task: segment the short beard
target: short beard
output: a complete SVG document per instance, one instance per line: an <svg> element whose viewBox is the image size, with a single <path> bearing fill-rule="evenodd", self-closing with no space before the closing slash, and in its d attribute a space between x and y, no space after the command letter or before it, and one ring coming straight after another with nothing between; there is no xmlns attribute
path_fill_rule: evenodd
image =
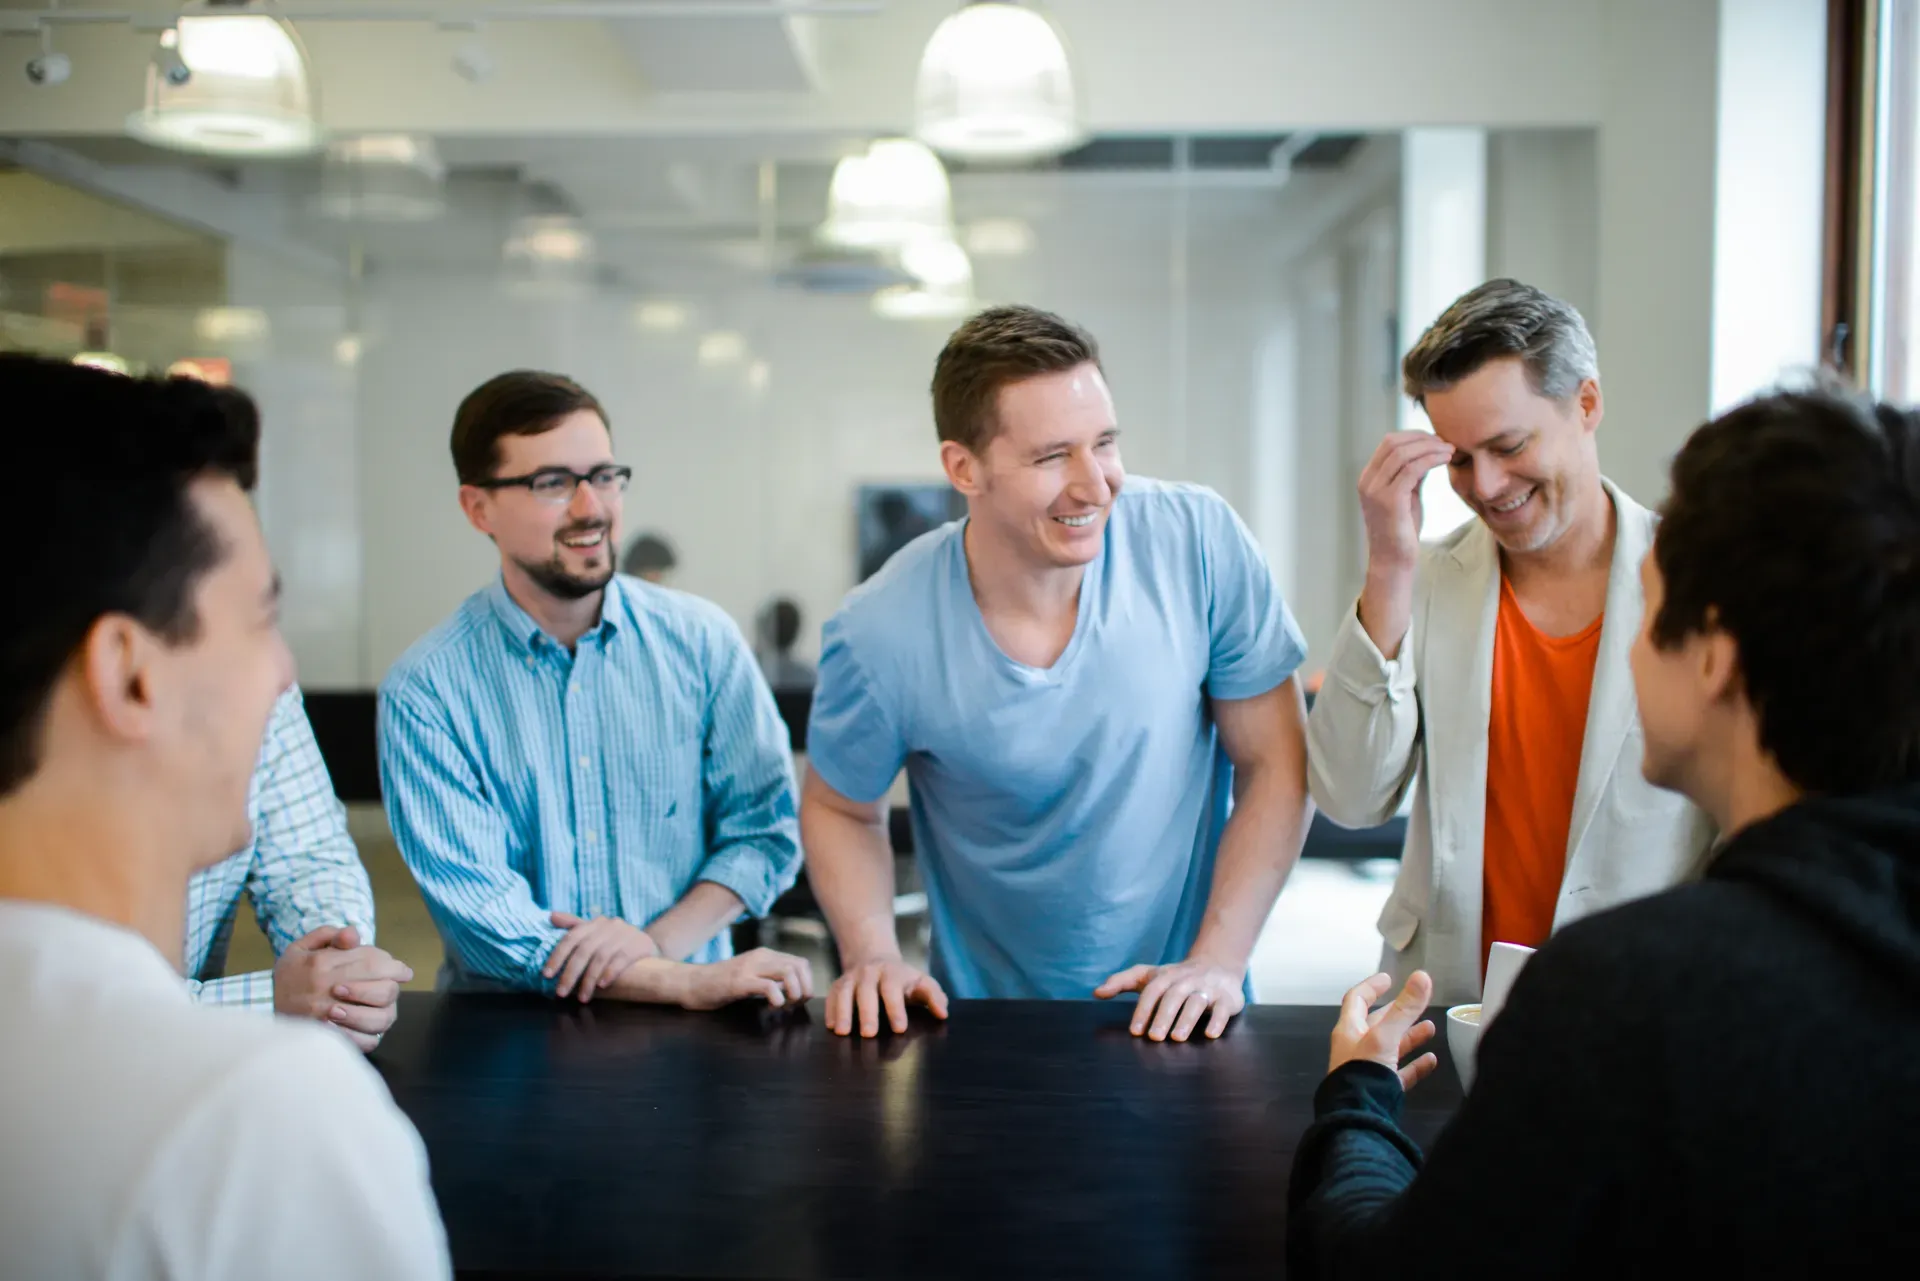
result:
<svg viewBox="0 0 1920 1281"><path fill-rule="evenodd" d="M517 566L540 588L554 598L562 600L579 600L602 590L612 578L614 571L610 557L607 569L592 576L582 576L566 571L557 552L549 561L538 563L516 560Z"/></svg>

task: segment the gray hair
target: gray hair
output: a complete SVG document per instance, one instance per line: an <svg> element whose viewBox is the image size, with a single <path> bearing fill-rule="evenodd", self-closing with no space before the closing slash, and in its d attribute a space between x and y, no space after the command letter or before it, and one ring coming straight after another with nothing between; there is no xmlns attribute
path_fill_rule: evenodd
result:
<svg viewBox="0 0 1920 1281"><path fill-rule="evenodd" d="M1519 357L1536 394L1561 402L1571 399L1583 382L1599 378L1595 345L1584 319L1574 307L1538 289L1504 277L1484 283L1455 300L1425 332L1403 359L1402 369L1405 394L1421 405L1428 393L1447 390L1495 359Z"/></svg>

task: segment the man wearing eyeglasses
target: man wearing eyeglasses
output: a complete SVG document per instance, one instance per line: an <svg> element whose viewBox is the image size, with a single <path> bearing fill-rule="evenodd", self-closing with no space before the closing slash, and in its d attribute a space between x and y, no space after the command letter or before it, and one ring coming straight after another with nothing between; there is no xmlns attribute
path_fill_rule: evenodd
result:
<svg viewBox="0 0 1920 1281"><path fill-rule="evenodd" d="M812 995L806 961L763 949L733 957L727 928L744 913L761 916L796 877L800 856L789 736L742 634L714 605L613 572L629 469L614 460L606 412L588 391L561 375L519 370L491 379L462 401L450 444L466 519L499 547L501 573L396 662L379 691L379 748L383 788L393 832L447 946L442 988L531 990L585 1002L597 996L707 1008L754 996L778 1007Z"/></svg>

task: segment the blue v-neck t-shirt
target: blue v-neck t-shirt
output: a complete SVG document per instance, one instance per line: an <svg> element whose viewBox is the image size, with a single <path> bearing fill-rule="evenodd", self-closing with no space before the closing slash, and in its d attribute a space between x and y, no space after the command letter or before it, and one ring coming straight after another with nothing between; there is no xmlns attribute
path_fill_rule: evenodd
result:
<svg viewBox="0 0 1920 1281"><path fill-rule="evenodd" d="M841 795L863 803L883 797L904 765L909 780L914 838L932 914L932 973L955 998L1086 998L1106 977L1132 964L1183 960L1198 932L1231 799L1232 770L1214 725L1210 701L1251 699L1288 680L1304 658L1304 641L1251 534L1227 504L1209 489L1129 477L1113 502L1100 555L1086 567L1072 639L1051 667L1038 669L1010 659L990 636L970 586L961 520L919 537L853 593L826 626L807 744L810 766Z"/></svg>

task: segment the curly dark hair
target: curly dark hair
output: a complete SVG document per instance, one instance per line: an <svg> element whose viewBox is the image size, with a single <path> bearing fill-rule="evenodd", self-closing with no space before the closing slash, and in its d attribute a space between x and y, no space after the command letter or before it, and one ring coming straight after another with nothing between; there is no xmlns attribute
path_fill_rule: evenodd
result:
<svg viewBox="0 0 1920 1281"><path fill-rule="evenodd" d="M1920 421L1907 411L1823 388L1766 395L1733 409L1694 432L1671 465L1671 492L1653 551L1665 594L1649 633L1664 649L1712 626L1725 631L1736 643L1745 694L1758 716L1761 744L1792 783L1813 794L1862 793L1920 780Z"/></svg>
<svg viewBox="0 0 1920 1281"><path fill-rule="evenodd" d="M251 490L256 476L259 422L254 402L241 393L185 378L143 380L28 355L0 355L0 433L18 483L0 509L0 546L7 547L0 578L0 677L0 796L15 790L37 770L42 726L60 674L102 615L125 614L173 644L187 643L199 633L193 594L200 580L227 552L188 496L189 485L204 476L227 476Z"/></svg>

